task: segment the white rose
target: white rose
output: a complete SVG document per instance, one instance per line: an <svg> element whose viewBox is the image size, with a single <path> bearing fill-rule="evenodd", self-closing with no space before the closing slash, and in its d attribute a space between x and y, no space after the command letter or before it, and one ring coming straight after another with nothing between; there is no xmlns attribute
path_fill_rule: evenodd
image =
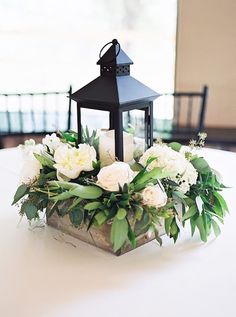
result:
<svg viewBox="0 0 236 317"><path fill-rule="evenodd" d="M91 146L87 144L80 144L78 149L73 147L72 148L67 145L63 144L56 149L54 155L55 162L54 167L57 169L58 175L63 175L70 179L74 179L78 177L82 171L89 171L93 170L93 164L92 166L93 161L96 161L96 153L95 149Z"/></svg>
<svg viewBox="0 0 236 317"><path fill-rule="evenodd" d="M59 137L57 137L56 133L52 133L51 135L47 134L42 140L42 143L47 146L48 146L48 148L54 151L63 143L61 142Z"/></svg>
<svg viewBox="0 0 236 317"><path fill-rule="evenodd" d="M123 162L115 162L110 165L102 168L98 174L97 177L97 184L103 188L108 191L118 191L119 189L119 185L122 187L126 184L130 183L134 177L134 172L133 172L128 164Z"/></svg>
<svg viewBox="0 0 236 317"><path fill-rule="evenodd" d="M40 174L40 170L42 167L42 166L39 161L36 158L32 157L34 158L30 158L24 161L24 163L20 172L20 182L27 184L37 180Z"/></svg>
<svg viewBox="0 0 236 317"><path fill-rule="evenodd" d="M142 191L143 203L144 205L153 206L159 208L165 206L167 202L167 196L164 190L158 185L154 185L156 186L148 186Z"/></svg>
<svg viewBox="0 0 236 317"><path fill-rule="evenodd" d="M149 158L154 157L156 157L156 159L152 161L153 162L149 164L148 169L152 169L155 167L159 167L171 174L175 175L179 173L179 175L183 173L186 167L187 161L184 157L184 156L168 147L167 145L159 145L159 144L153 146L146 151L145 152L140 159L140 163L144 166L145 166Z"/></svg>

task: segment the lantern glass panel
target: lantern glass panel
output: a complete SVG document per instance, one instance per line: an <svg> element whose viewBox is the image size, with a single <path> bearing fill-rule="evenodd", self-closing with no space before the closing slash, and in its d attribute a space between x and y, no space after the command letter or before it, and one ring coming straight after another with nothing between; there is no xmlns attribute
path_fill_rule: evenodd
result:
<svg viewBox="0 0 236 317"><path fill-rule="evenodd" d="M134 137L136 138L140 138L144 140L145 140L146 133L145 116L145 111L141 110L130 110L132 111L124 112L123 115L123 122L124 130L128 132L129 131L133 131Z"/></svg>
<svg viewBox="0 0 236 317"><path fill-rule="evenodd" d="M124 128L126 131L134 129L134 135L141 138L145 138L145 114L143 110L132 110L128 112L124 112L123 115Z"/></svg>
<svg viewBox="0 0 236 317"><path fill-rule="evenodd" d="M105 111L90 109L81 108L81 123L83 127L88 127L90 131L100 129L109 129L109 112L107 111Z"/></svg>

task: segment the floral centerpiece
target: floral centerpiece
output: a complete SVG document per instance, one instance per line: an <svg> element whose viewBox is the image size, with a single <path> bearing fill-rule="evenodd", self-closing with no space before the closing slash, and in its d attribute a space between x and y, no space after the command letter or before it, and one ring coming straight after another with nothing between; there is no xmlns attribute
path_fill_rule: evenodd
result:
<svg viewBox="0 0 236 317"><path fill-rule="evenodd" d="M206 135L200 133L198 141L191 141L188 147L175 142L168 144L159 142L144 152L134 150L134 160L127 162L122 162L114 160L107 165L100 159L102 153L99 153L99 138L95 130L91 135L87 129L83 133L83 143L78 145L76 132L70 132L48 135L42 140L42 144L37 144L32 140L27 141L21 147L24 154L24 164L21 175L21 183L15 194L13 204L20 205L20 215L25 215L30 222L35 219L39 219L41 213L46 214L48 223L83 240L105 248L116 253L120 254L154 238L161 244L161 235L165 233L176 242L179 235L181 226L184 227L186 222L190 221L192 236L197 228L200 233L200 239L205 242L213 229L216 236L220 233L219 222L223 223L225 214L228 210L226 202L220 193L224 187L219 173L212 169L204 158L197 154L197 150L203 146ZM87 240L90 233L91 241ZM60 226L61 220L65 222Z"/></svg>

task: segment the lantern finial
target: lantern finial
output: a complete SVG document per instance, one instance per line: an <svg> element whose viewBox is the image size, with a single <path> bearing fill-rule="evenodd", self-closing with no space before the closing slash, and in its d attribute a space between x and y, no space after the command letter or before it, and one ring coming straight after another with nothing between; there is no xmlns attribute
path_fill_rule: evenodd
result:
<svg viewBox="0 0 236 317"><path fill-rule="evenodd" d="M117 39L113 39L112 42L113 45L115 45L119 44Z"/></svg>
<svg viewBox="0 0 236 317"><path fill-rule="evenodd" d="M130 75L130 65L134 63L133 62L121 48L119 43L117 39L113 39L113 40L104 45L101 50L99 56L100 60L96 63L101 66L101 70L100 72L102 76L108 76L112 77ZM110 43L111 45L106 52L102 55L102 52L106 46L108 46Z"/></svg>

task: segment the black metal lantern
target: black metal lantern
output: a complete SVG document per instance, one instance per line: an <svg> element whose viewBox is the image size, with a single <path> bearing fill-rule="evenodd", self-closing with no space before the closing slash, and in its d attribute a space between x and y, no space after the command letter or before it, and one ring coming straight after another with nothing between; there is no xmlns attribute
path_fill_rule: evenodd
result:
<svg viewBox="0 0 236 317"><path fill-rule="evenodd" d="M127 56L116 39L106 44L102 49L99 56L100 58L97 64L100 65L100 76L88 84L71 95L71 99L77 102L77 117L79 144L81 141L81 108L108 111L109 113L109 129L115 131L115 154L118 159L123 161L123 113L136 109L144 111L145 133L145 142L149 148L153 143L153 100L159 96L155 91L149 88L137 80L130 76L130 65L133 64L132 60ZM108 50L101 56L102 51L109 43L111 45Z"/></svg>

